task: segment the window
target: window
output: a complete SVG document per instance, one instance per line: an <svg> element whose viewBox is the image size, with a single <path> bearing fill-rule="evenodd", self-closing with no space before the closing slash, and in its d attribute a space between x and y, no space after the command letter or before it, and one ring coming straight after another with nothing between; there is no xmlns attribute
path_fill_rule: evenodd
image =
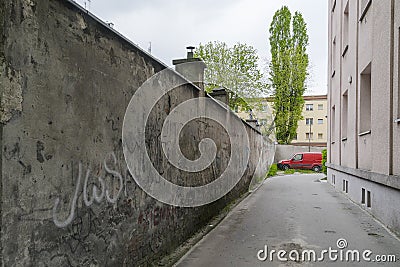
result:
<svg viewBox="0 0 400 267"><path fill-rule="evenodd" d="M306 104L306 111L313 111L313 104Z"/></svg>
<svg viewBox="0 0 400 267"><path fill-rule="evenodd" d="M335 119L336 121L335 112L335 106L333 106L331 112L331 116L330 120L331 126L331 141L334 142L335 140L335 130L336 124Z"/></svg>
<svg viewBox="0 0 400 267"><path fill-rule="evenodd" d="M313 125L313 118L306 118L306 125Z"/></svg>
<svg viewBox="0 0 400 267"><path fill-rule="evenodd" d="M313 133L312 132L310 133L306 133L306 139L308 140L312 140L313 138Z"/></svg>
<svg viewBox="0 0 400 267"><path fill-rule="evenodd" d="M366 14L372 2L372 0L360 0L360 12L361 16L360 16L359 20L362 21Z"/></svg>
<svg viewBox="0 0 400 267"><path fill-rule="evenodd" d="M364 199L366 199L365 195L366 191L363 187L362 189L361 194L361 204L365 204L366 200Z"/></svg>
<svg viewBox="0 0 400 267"><path fill-rule="evenodd" d="M318 119L318 124L323 124L323 119Z"/></svg>
<svg viewBox="0 0 400 267"><path fill-rule="evenodd" d="M370 209L371 205L371 192L369 191L367 191L367 200L366 198L367 202L367 207L369 207Z"/></svg>
<svg viewBox="0 0 400 267"><path fill-rule="evenodd" d="M342 38L343 44L342 42L343 48L343 57L346 53L348 48L349 42L349 1L347 1L344 11L343 18L343 30L342 34L343 34Z"/></svg>
<svg viewBox="0 0 400 267"><path fill-rule="evenodd" d="M297 132L293 138L293 140L297 140L298 137Z"/></svg>
<svg viewBox="0 0 400 267"><path fill-rule="evenodd" d="M360 76L360 95L359 93L360 101L360 113L359 117L360 133L364 133L370 131L371 129L371 62L362 72Z"/></svg>
<svg viewBox="0 0 400 267"><path fill-rule="evenodd" d="M337 47L336 46L336 35L333 39L332 44L331 62L331 74L333 78L335 74L335 70L336 54Z"/></svg>
<svg viewBox="0 0 400 267"><path fill-rule="evenodd" d="M318 139L323 139L323 133L318 133Z"/></svg>
<svg viewBox="0 0 400 267"><path fill-rule="evenodd" d="M303 155L301 154L296 154L293 158L293 160L302 160L303 159Z"/></svg>
<svg viewBox="0 0 400 267"><path fill-rule="evenodd" d="M335 178L335 175L332 174L332 184L336 185L335 184L336 180Z"/></svg>
<svg viewBox="0 0 400 267"><path fill-rule="evenodd" d="M318 104L318 110L323 110L323 104Z"/></svg>
<svg viewBox="0 0 400 267"><path fill-rule="evenodd" d="M346 193L348 193L348 180L344 180L343 178L342 184L342 188L343 186L342 191L344 191Z"/></svg>
<svg viewBox="0 0 400 267"><path fill-rule="evenodd" d="M348 119L348 91L346 90L342 97L342 138L347 138Z"/></svg>

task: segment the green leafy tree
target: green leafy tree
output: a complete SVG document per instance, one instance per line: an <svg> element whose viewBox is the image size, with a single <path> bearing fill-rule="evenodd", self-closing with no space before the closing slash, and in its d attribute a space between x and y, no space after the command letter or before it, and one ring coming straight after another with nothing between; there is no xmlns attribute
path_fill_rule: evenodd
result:
<svg viewBox="0 0 400 267"><path fill-rule="evenodd" d="M239 107L243 109L248 110L252 108L252 104L249 104L243 99L260 97L267 92L267 86L262 80L263 75L258 65L259 59L254 48L245 44L239 43L229 48L225 42L214 41L199 45L195 52L195 56L202 59L206 63L207 67L205 71L205 91L210 92L215 88L224 87L229 91L230 105L232 109Z"/></svg>
<svg viewBox="0 0 400 267"><path fill-rule="evenodd" d="M270 34L269 38L270 42L272 58L270 64L270 79L273 90L274 102L274 110L276 133L276 137L279 143L284 144L288 144L292 141L296 134L298 122L302 117L302 111L304 104L303 94L306 88L307 71L309 60L306 50L308 43L307 26L300 12L296 12L293 17L288 7L284 6L275 13L269 30Z"/></svg>

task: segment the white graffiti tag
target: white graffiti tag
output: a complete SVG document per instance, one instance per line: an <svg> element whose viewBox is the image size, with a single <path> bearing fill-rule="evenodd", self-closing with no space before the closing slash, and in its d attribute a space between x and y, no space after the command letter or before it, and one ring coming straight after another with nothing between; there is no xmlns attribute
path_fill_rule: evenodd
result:
<svg viewBox="0 0 400 267"><path fill-rule="evenodd" d="M101 202L105 196L107 202L112 204L116 203L121 193L124 186L123 183L123 179L122 175L118 172L110 168L107 164L107 159L104 159L104 168L107 174L112 175L113 179L117 179L119 183L118 192L114 196L110 196L110 192L108 188L106 188L106 184L104 180L101 176L97 177L99 186L93 184L92 197L90 200L87 193L88 189L89 179L91 172L90 168L87 169L83 186L83 202L87 207L91 206L94 202L101 203ZM72 199L68 217L63 221L59 220L57 215L59 207L60 202L60 198L56 198L53 210L53 220L54 224L58 227L63 228L67 226L74 220L78 198L79 194L81 190L81 182L83 174L83 169L82 164L83 163L79 162L79 172L73 197ZM111 153L111 157L114 165L117 166L117 160L115 154Z"/></svg>

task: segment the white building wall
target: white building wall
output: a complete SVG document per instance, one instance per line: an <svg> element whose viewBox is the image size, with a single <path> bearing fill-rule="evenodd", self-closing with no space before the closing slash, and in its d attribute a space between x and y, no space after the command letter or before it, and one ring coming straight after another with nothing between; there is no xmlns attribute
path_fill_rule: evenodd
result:
<svg viewBox="0 0 400 267"><path fill-rule="evenodd" d="M330 0L329 17L328 102L331 110L328 114L329 129L328 148L328 180L338 191L343 191L343 180L348 186L346 195L352 200L380 220L388 227L400 235L400 123L396 120L400 118L400 93L399 89L400 77L400 2L396 0ZM363 189L370 192L371 206L362 203L362 195ZM368 101L368 88L370 88L371 97ZM346 28L346 16L348 16L348 32ZM335 107L335 117L332 113L332 107ZM368 4L369 8L363 8Z"/></svg>

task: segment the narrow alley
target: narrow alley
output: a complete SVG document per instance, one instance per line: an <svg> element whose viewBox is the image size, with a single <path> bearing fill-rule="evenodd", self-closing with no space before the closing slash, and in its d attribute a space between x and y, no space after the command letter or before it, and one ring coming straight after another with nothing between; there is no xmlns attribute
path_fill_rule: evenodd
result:
<svg viewBox="0 0 400 267"><path fill-rule="evenodd" d="M258 190L243 201L213 230L178 262L177 266L326 266L398 266L399 259L400 243L398 239L388 232L374 219L341 193L336 191L327 183L320 180L323 175L296 175L280 176L268 179ZM344 254L348 250L358 250L360 254L360 262L350 260L346 263L344 255L341 262L339 252L336 261L330 260L328 253L324 255L324 261L317 261L321 256L321 251L327 249L338 250L338 246L342 246ZM264 261L258 260L257 253L268 246L268 254L273 250L283 250L288 253L282 256L287 262L278 260L277 253L273 254L272 262L269 256ZM389 262L377 264L374 260L376 255L396 255L398 263ZM314 250L316 254L316 261L301 261L301 252L305 250ZM289 254L293 249L300 253L300 261L290 261ZM369 255L371 262L362 261L362 252L366 250L373 252ZM259 256L265 258L263 251ZM296 252L290 255L296 258ZM341 244L336 243L341 239Z"/></svg>

